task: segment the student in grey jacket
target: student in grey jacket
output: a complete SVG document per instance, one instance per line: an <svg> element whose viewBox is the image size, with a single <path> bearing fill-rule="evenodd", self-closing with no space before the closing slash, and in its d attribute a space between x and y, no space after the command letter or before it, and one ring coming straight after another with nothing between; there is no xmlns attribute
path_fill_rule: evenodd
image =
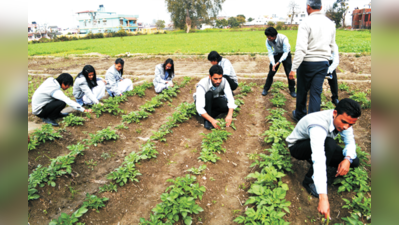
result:
<svg viewBox="0 0 399 225"><path fill-rule="evenodd" d="M76 100L81 106L85 105L99 104L103 104L98 101L104 96L105 92L105 87L106 81L100 78L96 78L96 72L93 66L89 65L85 65L81 73L79 73L75 80L73 88L73 94Z"/></svg>
<svg viewBox="0 0 399 225"><path fill-rule="evenodd" d="M213 51L209 53L208 58L212 65L218 65L222 67L223 71L223 76L228 82L230 86L232 91L236 90L238 86L238 79L234 69L231 63L228 59L224 58L217 53L219 52Z"/></svg>
<svg viewBox="0 0 399 225"><path fill-rule="evenodd" d="M156 93L160 93L165 89L167 89L173 87L174 85L172 81L175 76L174 68L174 64L173 60L169 58L162 64L158 64L155 68L155 77L153 81L154 88Z"/></svg>
<svg viewBox="0 0 399 225"><path fill-rule="evenodd" d="M32 113L42 119L46 123L51 124L54 126L60 126L55 120L58 118L66 117L69 114L60 112L64 109L67 104L76 110L83 112L91 112L91 109L87 110L77 103L73 101L64 94L61 90L65 90L73 85L73 78L70 74L64 73L55 79L51 77L44 81L35 92L32 97Z"/></svg>
<svg viewBox="0 0 399 225"><path fill-rule="evenodd" d="M116 59L115 64L108 69L106 73L105 79L107 84L106 85L107 92L108 92L110 96L121 96L124 92L133 90L133 84L131 80L129 79L123 79L122 76L123 76L124 60L120 58Z"/></svg>

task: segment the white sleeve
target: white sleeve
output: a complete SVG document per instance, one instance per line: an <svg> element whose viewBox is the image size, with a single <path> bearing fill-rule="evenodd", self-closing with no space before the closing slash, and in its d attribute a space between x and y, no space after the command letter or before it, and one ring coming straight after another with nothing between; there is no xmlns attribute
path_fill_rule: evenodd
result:
<svg viewBox="0 0 399 225"><path fill-rule="evenodd" d="M74 109L79 111L84 112L85 109L79 104L73 101L64 94L61 90L56 90L52 95L52 97L59 100L64 102L68 105L72 107Z"/></svg>
<svg viewBox="0 0 399 225"><path fill-rule="evenodd" d="M311 145L312 154L311 156L313 164L313 169L314 173L312 177L318 194L327 194L327 171L325 151L325 141L327 137L327 131L322 128L318 126L313 127L309 128L310 141Z"/></svg>
<svg viewBox="0 0 399 225"><path fill-rule="evenodd" d="M273 67L275 64L274 53L272 48L268 43L266 39L266 47L268 51L268 54L270 62L272 65Z"/></svg>
<svg viewBox="0 0 399 225"><path fill-rule="evenodd" d="M289 53L290 49L290 45L288 39L289 38L285 38L283 44L283 50L284 52L282 56L279 61L280 63L286 60L287 57Z"/></svg>
<svg viewBox="0 0 399 225"><path fill-rule="evenodd" d="M80 87L85 94L93 103L98 104L99 102L98 100L94 95L92 91L87 84L88 83L82 83L81 82ZM101 80L100 82L102 82ZM98 83L98 80L97 81Z"/></svg>
<svg viewBox="0 0 399 225"><path fill-rule="evenodd" d="M329 74L333 73L334 69L335 71L339 64L339 52L337 44L334 44L334 46L332 54L333 61L328 70L328 74Z"/></svg>
<svg viewBox="0 0 399 225"><path fill-rule="evenodd" d="M114 74L108 71L107 72L105 78L107 82L107 86L108 86L110 91L114 93L116 94L114 95L120 95L121 93L119 91L117 83L118 82L115 78Z"/></svg>
<svg viewBox="0 0 399 225"><path fill-rule="evenodd" d="M233 97L231 88L229 84L226 79L224 90L224 92L228 102L228 108L231 109L236 109L237 107L237 105L235 103L234 97Z"/></svg>
<svg viewBox="0 0 399 225"><path fill-rule="evenodd" d="M226 76L232 75L232 70L231 72L232 65L230 61L226 59L223 65L223 75L228 75Z"/></svg>
<svg viewBox="0 0 399 225"><path fill-rule="evenodd" d="M201 86L197 86L196 91L196 107L198 114L202 115L207 113L205 109L205 91Z"/></svg>
<svg viewBox="0 0 399 225"><path fill-rule="evenodd" d="M345 156L349 156L352 160L356 158L357 156L356 149L356 145L353 132L353 128L352 127L340 133L343 140L345 144L345 148L343 150L343 155Z"/></svg>

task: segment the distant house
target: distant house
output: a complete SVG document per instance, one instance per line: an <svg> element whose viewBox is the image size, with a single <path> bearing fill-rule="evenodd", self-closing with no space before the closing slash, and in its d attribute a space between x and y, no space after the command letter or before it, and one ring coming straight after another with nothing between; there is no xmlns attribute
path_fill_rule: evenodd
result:
<svg viewBox="0 0 399 225"><path fill-rule="evenodd" d="M119 31L121 28L128 32L131 31L133 32L138 30L138 25L137 23L138 15L117 14L116 12L106 12L104 6L100 5L98 11L87 11L77 12L78 16L79 23L80 33L85 34L90 32L94 33L115 32Z"/></svg>
<svg viewBox="0 0 399 225"><path fill-rule="evenodd" d="M279 22L285 23L286 24L288 20L287 18L279 18L275 16L277 15L273 15L271 16L259 16L252 21L250 22L245 23L243 26L248 27L266 26L270 22L272 22L276 24Z"/></svg>
<svg viewBox="0 0 399 225"><path fill-rule="evenodd" d="M295 15L293 19L292 25L297 25L301 24L301 23L303 20L304 19L307 17L307 13L303 12L299 12L301 13ZM291 18L289 18L288 17L287 22L286 24L290 25L291 23Z"/></svg>

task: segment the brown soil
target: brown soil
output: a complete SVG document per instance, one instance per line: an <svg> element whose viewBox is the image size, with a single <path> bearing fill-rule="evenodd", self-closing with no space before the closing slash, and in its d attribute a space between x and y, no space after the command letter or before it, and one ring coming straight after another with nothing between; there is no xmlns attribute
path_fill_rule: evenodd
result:
<svg viewBox="0 0 399 225"><path fill-rule="evenodd" d="M79 221L88 224L137 224L141 216L148 219L152 209L160 200L160 196L169 185L167 179L185 176L187 169L204 164L198 160L202 139L201 133L210 133L194 117L174 129L172 134L167 135L167 143L159 142L156 146L159 154L157 159L143 161L136 167L143 175L138 177L139 183L129 183L123 187L119 187L117 193L106 193L98 194L99 187L103 185L98 181L106 181L106 175L120 166L125 156L131 152L139 150L139 145L143 143L140 138L147 138L165 122L167 117L173 113L176 106L183 102L191 102L195 84L200 78L196 78L182 90L170 105L166 103L148 118L137 124L128 125L129 129L117 131L121 138L115 141L108 141L86 150L84 156L78 156L72 166L74 176L64 176L57 179L55 188L49 187L39 188L40 199L28 202L29 224L47 224L64 212L70 214L83 204L86 192L111 199L99 213L92 211L85 214ZM237 131L229 130L232 134L224 144L227 152L220 155L221 159L216 164L208 163L205 173L197 177L199 183L207 188L202 201L196 201L206 211L194 216L194 224L233 224L234 219L245 212L244 202L249 198L247 191L251 183L244 178L258 168L250 168L251 162L246 154L259 153L272 146L263 142L262 133L268 129L270 125L264 121L268 113L267 109L272 108L270 101L271 95L264 97L260 95L265 76L251 81L259 85L252 88L253 92L244 98L245 103L236 121ZM42 144L35 150L28 153L28 175L38 164L49 165L49 159L68 153L66 147L89 137L87 133L94 133L109 126L113 127L121 123L121 116L104 114L98 118L93 117L82 126L68 127L62 139ZM318 200L314 198L309 198L309 194L302 187L301 183L309 165L303 162L292 159L294 173L286 176L282 180L290 186L286 199L292 203L290 210L285 219L293 224L309 224L313 218L317 221L311 224L320 224L317 208ZM41 70L49 68L46 73L54 74L52 68L57 69L57 74L64 70L80 70L85 63L90 63L97 69L107 70L115 59L29 59L29 70ZM255 73L267 73L267 57L229 56L237 73L251 72ZM362 117L354 128L357 143L367 152L371 153L371 109L363 110ZM349 216L349 211L343 208L343 197L349 199L354 193L337 194L337 187L331 186L329 190L332 224L342 222L339 218ZM206 73L210 64L201 56L175 59L177 71L183 73ZM135 65L129 74L133 74L134 70L147 70L152 73L155 65L168 57L136 58L127 59L127 65ZM151 87L143 98L130 97L128 102L121 104L121 108L129 112L134 111L146 101L156 95ZM287 119L295 124L290 115L295 106L295 100L284 90L287 100L285 108ZM371 90L371 82L349 84L352 90ZM84 163L92 159L98 163L92 170ZM72 200L68 186L80 191ZM100 155L105 152L114 157L104 160ZM339 92L340 98L349 97L349 92ZM371 58L364 57L363 62L371 62ZM326 97L331 95L325 86ZM371 168L369 174L371 178Z"/></svg>

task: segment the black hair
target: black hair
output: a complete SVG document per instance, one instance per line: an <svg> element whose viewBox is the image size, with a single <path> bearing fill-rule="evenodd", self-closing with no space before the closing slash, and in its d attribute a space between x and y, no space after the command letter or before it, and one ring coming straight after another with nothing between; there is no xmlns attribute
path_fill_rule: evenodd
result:
<svg viewBox="0 0 399 225"><path fill-rule="evenodd" d="M68 73L63 73L59 75L56 79L60 85L64 84L65 85L72 86L73 84L73 77Z"/></svg>
<svg viewBox="0 0 399 225"><path fill-rule="evenodd" d="M97 83L96 72L93 66L89 65L85 65L81 73L79 73L77 77L82 76L84 76L87 82L90 89L92 89L98 85ZM88 76L90 72L94 72L93 79L94 80L90 80Z"/></svg>
<svg viewBox="0 0 399 225"><path fill-rule="evenodd" d="M276 37L278 33L278 31L273 27L268 27L265 31L265 35L268 36Z"/></svg>
<svg viewBox="0 0 399 225"><path fill-rule="evenodd" d="M208 60L211 61L215 61L220 62L222 60L222 56L220 56L218 52L214 51L211 51L208 56Z"/></svg>
<svg viewBox="0 0 399 225"><path fill-rule="evenodd" d="M169 76L174 76L174 61L170 58L169 58L164 62L163 67L164 71L167 71L169 72ZM166 70L166 66L167 64L171 64L171 69L167 70Z"/></svg>
<svg viewBox="0 0 399 225"><path fill-rule="evenodd" d="M320 10L322 6L322 4L321 0L307 0L307 4L313 9L316 10Z"/></svg>
<svg viewBox="0 0 399 225"><path fill-rule="evenodd" d="M118 65L116 64L121 64L122 66L122 68L120 72L122 77L123 75L124 61L122 58L118 58L117 60L116 58L115 64Z"/></svg>
<svg viewBox="0 0 399 225"><path fill-rule="evenodd" d="M221 66L217 65L213 65L210 69L209 72L211 77L213 77L214 73L215 74L223 75L223 68Z"/></svg>
<svg viewBox="0 0 399 225"><path fill-rule="evenodd" d="M355 101L353 99L345 98L346 99L342 99L338 104L335 110L337 110L337 114L340 115L344 113L353 118L357 118L361 116L361 108L359 104Z"/></svg>

